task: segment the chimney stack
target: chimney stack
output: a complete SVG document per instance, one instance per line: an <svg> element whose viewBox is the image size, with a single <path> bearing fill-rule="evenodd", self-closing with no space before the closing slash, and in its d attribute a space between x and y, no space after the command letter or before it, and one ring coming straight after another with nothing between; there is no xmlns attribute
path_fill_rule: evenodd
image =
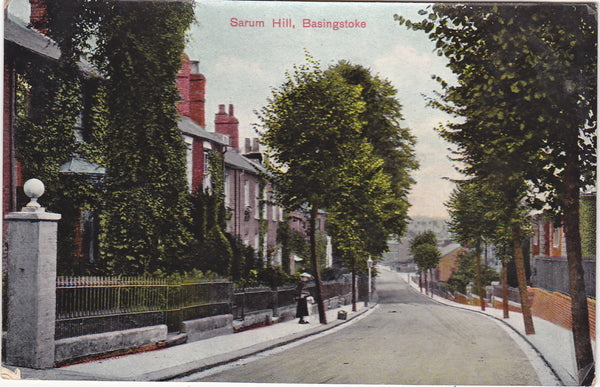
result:
<svg viewBox="0 0 600 387"><path fill-rule="evenodd" d="M30 6L30 26L44 34L48 34L48 30L47 7L46 0L29 0Z"/></svg>
<svg viewBox="0 0 600 387"><path fill-rule="evenodd" d="M235 118L234 113L234 108L233 104L229 104L229 115L225 111L225 105L220 103L219 107L219 111L215 117L215 132L228 135L230 139L230 146L237 150L238 152L240 151L239 144L239 121Z"/></svg>
<svg viewBox="0 0 600 387"><path fill-rule="evenodd" d="M177 76L177 85L182 100L178 103L178 114L188 117L201 126L205 128L205 89L206 79L198 70L198 61L191 61L184 53L182 62L182 66Z"/></svg>

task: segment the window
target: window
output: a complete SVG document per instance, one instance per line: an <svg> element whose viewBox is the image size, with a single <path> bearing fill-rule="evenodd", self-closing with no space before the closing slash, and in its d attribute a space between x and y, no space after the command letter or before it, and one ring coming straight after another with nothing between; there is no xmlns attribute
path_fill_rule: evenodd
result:
<svg viewBox="0 0 600 387"><path fill-rule="evenodd" d="M257 181L257 183L255 183L255 206L254 211L255 219L259 219L260 218L259 213L259 203L260 197L259 199L260 191L260 185Z"/></svg>
<svg viewBox="0 0 600 387"><path fill-rule="evenodd" d="M560 227L554 227L553 232L553 246L554 248L558 248L560 244Z"/></svg>
<svg viewBox="0 0 600 387"><path fill-rule="evenodd" d="M205 151L204 154L204 170L203 172L205 176L208 176L210 173L210 163L209 152Z"/></svg>
<svg viewBox="0 0 600 387"><path fill-rule="evenodd" d="M187 136L184 138L186 146L186 175L188 186L189 191L192 192L193 182L193 139Z"/></svg>
<svg viewBox="0 0 600 387"><path fill-rule="evenodd" d="M241 204L245 207L250 205L250 200L249 187L248 180L244 180L244 202Z"/></svg>
<svg viewBox="0 0 600 387"><path fill-rule="evenodd" d="M224 201L226 208L230 203L230 181L229 174L227 173L225 173L224 178Z"/></svg>

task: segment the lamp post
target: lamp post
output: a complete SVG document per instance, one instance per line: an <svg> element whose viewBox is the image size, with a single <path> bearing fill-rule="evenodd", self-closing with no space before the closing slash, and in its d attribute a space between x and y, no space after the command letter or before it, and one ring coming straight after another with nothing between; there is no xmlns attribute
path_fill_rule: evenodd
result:
<svg viewBox="0 0 600 387"><path fill-rule="evenodd" d="M369 255L369 258L367 262L368 264L368 292L367 307L369 303L371 298L371 274L373 263L373 261Z"/></svg>

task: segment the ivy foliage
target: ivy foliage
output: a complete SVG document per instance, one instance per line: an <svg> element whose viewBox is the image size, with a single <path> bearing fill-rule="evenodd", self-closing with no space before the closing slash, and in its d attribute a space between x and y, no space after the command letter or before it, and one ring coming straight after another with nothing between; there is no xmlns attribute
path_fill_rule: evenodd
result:
<svg viewBox="0 0 600 387"><path fill-rule="evenodd" d="M107 272L113 274L136 275L164 272L169 273L190 266L192 239L190 228L191 221L185 171L185 147L177 123L176 103L180 100L175 80L180 67L185 43L185 33L193 19L193 4L181 2L109 2L106 6L97 34L96 64L107 80L107 101L109 120L105 138L106 146L107 193L104 212L101 219L103 234L101 239L102 257Z"/></svg>

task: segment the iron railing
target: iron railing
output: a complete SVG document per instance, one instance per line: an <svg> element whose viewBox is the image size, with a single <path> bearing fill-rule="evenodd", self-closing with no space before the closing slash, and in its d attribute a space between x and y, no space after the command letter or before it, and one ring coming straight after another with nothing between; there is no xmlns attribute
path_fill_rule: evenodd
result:
<svg viewBox="0 0 600 387"><path fill-rule="evenodd" d="M184 320L231 313L232 286L230 282L220 281L193 281L171 282L163 279L128 277L58 277L56 292L56 338L62 338L160 324L167 324L170 330L178 330L180 323Z"/></svg>
<svg viewBox="0 0 600 387"><path fill-rule="evenodd" d="M273 290L267 287L262 287L238 289L234 289L232 312L234 319L243 319L247 314L264 310L272 309L275 316L280 308L296 304L296 286L290 285L286 285ZM352 292L351 282L322 282L322 296L324 300L331 298L348 294ZM314 295L314 284L309 286L309 291Z"/></svg>

